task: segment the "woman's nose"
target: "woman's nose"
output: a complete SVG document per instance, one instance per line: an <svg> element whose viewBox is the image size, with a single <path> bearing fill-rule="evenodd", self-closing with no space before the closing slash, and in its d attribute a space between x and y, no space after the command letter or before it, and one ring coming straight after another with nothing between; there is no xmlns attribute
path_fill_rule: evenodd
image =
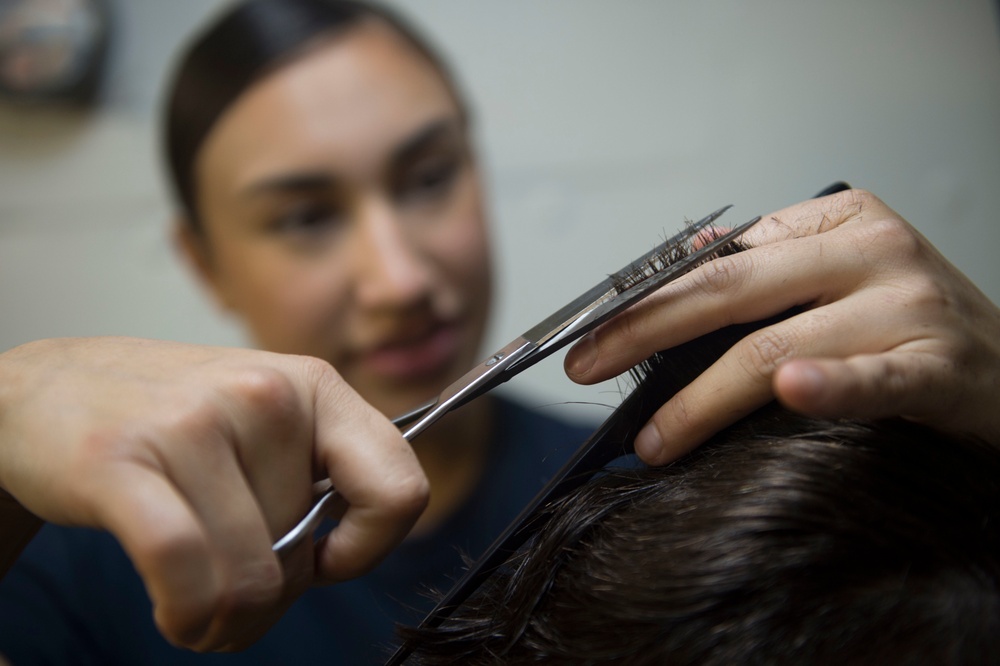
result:
<svg viewBox="0 0 1000 666"><path fill-rule="evenodd" d="M416 234L418 230L406 228L404 222L390 202L379 200L365 203L360 209L358 254L355 258L357 296L360 303L370 307L407 307L427 297L431 287L431 267L426 256L422 254Z"/></svg>

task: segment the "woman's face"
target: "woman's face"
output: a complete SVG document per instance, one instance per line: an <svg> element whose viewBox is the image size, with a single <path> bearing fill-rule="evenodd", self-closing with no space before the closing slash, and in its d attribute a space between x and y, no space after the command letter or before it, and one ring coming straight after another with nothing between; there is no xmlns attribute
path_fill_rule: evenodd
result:
<svg viewBox="0 0 1000 666"><path fill-rule="evenodd" d="M221 305L241 316L260 346L272 351L313 356L328 360L361 395L391 417L424 401L474 364L484 329L490 293L490 263L480 187L461 111L437 71L389 28L372 21L322 44L255 84L223 115L201 149L195 167L203 237L184 231L184 243Z"/></svg>

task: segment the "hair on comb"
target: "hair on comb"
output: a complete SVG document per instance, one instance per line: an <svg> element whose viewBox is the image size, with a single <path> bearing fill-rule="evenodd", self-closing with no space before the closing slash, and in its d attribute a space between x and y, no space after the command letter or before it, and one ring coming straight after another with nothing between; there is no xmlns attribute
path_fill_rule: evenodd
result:
<svg viewBox="0 0 1000 666"><path fill-rule="evenodd" d="M618 293L622 293L689 257L702 245L709 243L725 234L727 230L711 225L699 228L689 221L686 225L684 231L670 238L655 248L653 252L642 261L633 264L610 276L614 288ZM722 246L711 254L711 258L729 255L747 249L742 239L738 238Z"/></svg>

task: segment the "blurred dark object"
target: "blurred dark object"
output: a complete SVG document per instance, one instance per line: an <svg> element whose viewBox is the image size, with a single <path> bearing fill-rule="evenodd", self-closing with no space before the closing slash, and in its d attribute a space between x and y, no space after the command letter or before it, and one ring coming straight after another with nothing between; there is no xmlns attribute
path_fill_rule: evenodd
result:
<svg viewBox="0 0 1000 666"><path fill-rule="evenodd" d="M111 15L107 0L0 0L0 98L20 103L49 105L54 104L87 105L94 100L99 89L110 39Z"/></svg>

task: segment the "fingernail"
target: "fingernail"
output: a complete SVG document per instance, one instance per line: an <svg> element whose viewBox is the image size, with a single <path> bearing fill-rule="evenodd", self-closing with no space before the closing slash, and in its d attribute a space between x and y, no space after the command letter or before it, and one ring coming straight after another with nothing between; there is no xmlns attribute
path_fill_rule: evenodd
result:
<svg viewBox="0 0 1000 666"><path fill-rule="evenodd" d="M587 374L594 365L597 359L597 346L595 337L593 333L589 333L581 338L571 350L567 357L566 373L572 377L581 377Z"/></svg>
<svg viewBox="0 0 1000 666"><path fill-rule="evenodd" d="M646 424L636 437L634 442L635 450L641 459L647 463L654 464L659 460L663 452L663 441L658 430L654 424L651 422Z"/></svg>

